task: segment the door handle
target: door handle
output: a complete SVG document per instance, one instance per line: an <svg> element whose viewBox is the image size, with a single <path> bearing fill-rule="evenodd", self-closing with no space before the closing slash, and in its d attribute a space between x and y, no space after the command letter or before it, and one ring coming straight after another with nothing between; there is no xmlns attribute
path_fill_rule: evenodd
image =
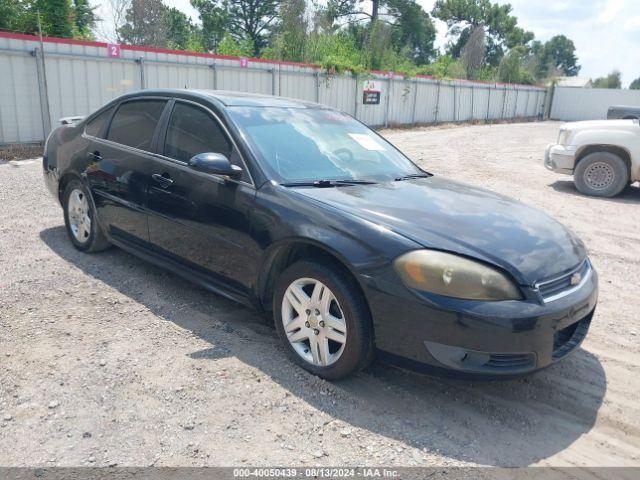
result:
<svg viewBox="0 0 640 480"><path fill-rule="evenodd" d="M172 185L173 181L170 177L159 174L155 173L157 174L152 174L152 179L159 184L161 188L166 188Z"/></svg>
<svg viewBox="0 0 640 480"><path fill-rule="evenodd" d="M87 152L87 157L94 160L98 161L102 160L102 158L100 154L100 152L96 151L92 152Z"/></svg>

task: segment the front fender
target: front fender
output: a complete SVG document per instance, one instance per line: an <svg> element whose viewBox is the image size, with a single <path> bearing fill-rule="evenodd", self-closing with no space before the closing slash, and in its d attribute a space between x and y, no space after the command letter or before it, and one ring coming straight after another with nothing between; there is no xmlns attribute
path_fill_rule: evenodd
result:
<svg viewBox="0 0 640 480"><path fill-rule="evenodd" d="M257 230L253 234L263 245L260 273L256 283L257 296L262 299L270 281L270 274L281 252L293 246L311 246L323 251L337 260L358 279L362 276L379 278L389 276L392 271L389 267L394 259L410 250L423 248L412 240L373 223L287 190L283 187L266 184L256 195L255 206L252 223Z"/></svg>
<svg viewBox="0 0 640 480"><path fill-rule="evenodd" d="M576 133L572 139L571 144L577 148L578 154L587 148L596 146L600 146L620 148L627 152L632 160L636 156L635 162L638 162L637 158L640 151L640 127L637 132L619 130L596 130L580 131Z"/></svg>

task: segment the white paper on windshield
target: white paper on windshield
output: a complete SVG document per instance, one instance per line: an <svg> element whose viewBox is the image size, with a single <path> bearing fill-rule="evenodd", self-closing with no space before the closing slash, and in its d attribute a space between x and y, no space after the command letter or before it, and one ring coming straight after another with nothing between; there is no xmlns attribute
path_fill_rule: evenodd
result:
<svg viewBox="0 0 640 480"><path fill-rule="evenodd" d="M376 141L376 139L366 134L361 134L349 133L348 135L360 145L367 150L372 151L384 151L385 147L381 144Z"/></svg>

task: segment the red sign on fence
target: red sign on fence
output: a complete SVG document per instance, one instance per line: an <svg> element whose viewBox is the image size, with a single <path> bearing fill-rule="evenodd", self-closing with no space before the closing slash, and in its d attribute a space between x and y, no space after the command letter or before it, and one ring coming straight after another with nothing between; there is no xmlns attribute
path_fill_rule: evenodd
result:
<svg viewBox="0 0 640 480"><path fill-rule="evenodd" d="M239 62L240 60L240 67L243 68L247 68L248 66L248 58L244 57L240 57Z"/></svg>
<svg viewBox="0 0 640 480"><path fill-rule="evenodd" d="M108 54L109 57L119 58L121 55L121 49L120 45L116 44L107 44Z"/></svg>

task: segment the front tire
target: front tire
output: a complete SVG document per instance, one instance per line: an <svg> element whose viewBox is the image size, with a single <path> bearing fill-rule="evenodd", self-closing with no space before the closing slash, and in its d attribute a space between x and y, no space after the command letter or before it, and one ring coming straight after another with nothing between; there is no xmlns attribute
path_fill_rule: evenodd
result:
<svg viewBox="0 0 640 480"><path fill-rule="evenodd" d="M71 180L66 187L63 196L63 203L64 217L67 233L74 247L83 252L96 252L104 250L111 246L100 228L92 199L88 190L79 180Z"/></svg>
<svg viewBox="0 0 640 480"><path fill-rule="evenodd" d="M579 162L574 172L574 183L579 191L587 195L603 197L612 197L619 194L629 183L629 174L625 163L618 155L608 152L595 152L585 156Z"/></svg>
<svg viewBox="0 0 640 480"><path fill-rule="evenodd" d="M367 304L361 292L353 282L349 280L342 269L332 264L323 264L307 261L300 261L287 268L278 279L274 292L273 307L276 328L292 360L303 368L320 377L330 380L337 380L348 376L364 368L372 360L374 347L372 322Z"/></svg>

